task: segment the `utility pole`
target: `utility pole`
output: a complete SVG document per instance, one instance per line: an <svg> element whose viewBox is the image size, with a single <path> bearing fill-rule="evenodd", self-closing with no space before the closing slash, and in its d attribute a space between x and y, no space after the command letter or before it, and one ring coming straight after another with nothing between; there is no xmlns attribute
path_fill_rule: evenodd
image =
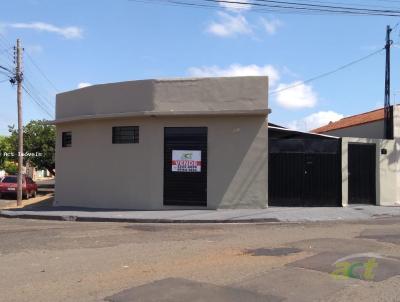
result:
<svg viewBox="0 0 400 302"><path fill-rule="evenodd" d="M384 139L393 139L393 110L390 103L390 49L393 42L390 38L390 34L392 30L388 24L386 31L386 43L385 47L386 51L386 57L385 80L385 86L384 109Z"/></svg>
<svg viewBox="0 0 400 302"><path fill-rule="evenodd" d="M22 205L22 184L23 152L23 134L22 111L22 83L23 79L22 66L22 51L19 38L17 39L16 52L16 70L15 79L17 83L17 95L18 117L18 165L17 188L17 207Z"/></svg>

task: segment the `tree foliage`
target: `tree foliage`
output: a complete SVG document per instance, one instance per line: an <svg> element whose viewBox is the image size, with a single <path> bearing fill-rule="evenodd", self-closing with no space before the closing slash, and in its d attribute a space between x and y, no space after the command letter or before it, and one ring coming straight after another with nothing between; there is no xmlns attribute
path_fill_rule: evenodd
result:
<svg viewBox="0 0 400 302"><path fill-rule="evenodd" d="M3 168L7 174L14 175L12 174L17 174L18 170L18 166L15 162L6 160L4 163Z"/></svg>
<svg viewBox="0 0 400 302"><path fill-rule="evenodd" d="M55 175L55 141L56 139L55 126L51 125L50 126L46 120L32 120L23 128L24 134L24 162L28 161L34 165L38 169L46 169L53 175ZM9 127L10 135L8 139L12 147L15 161L18 157L18 130L13 126Z"/></svg>
<svg viewBox="0 0 400 302"><path fill-rule="evenodd" d="M0 168L1 170L5 169L6 161L7 163L8 159L7 155L12 152L13 152L13 148L9 137L4 136L0 136Z"/></svg>

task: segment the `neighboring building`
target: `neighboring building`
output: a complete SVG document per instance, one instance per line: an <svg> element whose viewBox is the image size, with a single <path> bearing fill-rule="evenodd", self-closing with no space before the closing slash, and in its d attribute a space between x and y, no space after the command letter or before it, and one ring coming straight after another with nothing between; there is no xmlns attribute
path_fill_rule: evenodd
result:
<svg viewBox="0 0 400 302"><path fill-rule="evenodd" d="M92 86L63 93L57 95L55 124L57 128L56 153L57 173L55 195L55 206L76 206L94 208L133 209L172 209L263 208L267 206L267 194L268 130L265 123L269 111L267 105L268 77L235 77L231 78L215 78L133 81Z"/></svg>
<svg viewBox="0 0 400 302"><path fill-rule="evenodd" d="M342 168L342 204L346 205L349 203L369 203L381 205L400 205L400 106L397 105L393 107L393 129L394 139L390 140L384 139L384 110L380 109L344 118L313 130L310 132L321 134L336 136L341 138L342 158L341 162Z"/></svg>
<svg viewBox="0 0 400 302"><path fill-rule="evenodd" d="M384 134L384 109L382 108L376 110L347 117L346 117L313 130L311 132L315 133L326 134L334 136L345 137L343 136L352 137L356 137L375 138L382 139Z"/></svg>
<svg viewBox="0 0 400 302"><path fill-rule="evenodd" d="M269 166L268 181L269 195L268 202L269 206L294 206L298 207L307 206L342 206L341 167L340 161L341 157L341 143L339 138L333 136L314 134L288 129L275 125L269 123Z"/></svg>

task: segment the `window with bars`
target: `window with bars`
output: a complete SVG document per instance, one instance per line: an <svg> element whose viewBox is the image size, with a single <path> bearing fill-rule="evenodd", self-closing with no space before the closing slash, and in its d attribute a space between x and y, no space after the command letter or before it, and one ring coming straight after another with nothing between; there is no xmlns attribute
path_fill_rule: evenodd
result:
<svg viewBox="0 0 400 302"><path fill-rule="evenodd" d="M139 127L137 126L119 126L117 127L113 127L112 130L112 143L115 144L128 144L139 143Z"/></svg>
<svg viewBox="0 0 400 302"><path fill-rule="evenodd" d="M72 145L72 132L62 132L62 147L71 147Z"/></svg>

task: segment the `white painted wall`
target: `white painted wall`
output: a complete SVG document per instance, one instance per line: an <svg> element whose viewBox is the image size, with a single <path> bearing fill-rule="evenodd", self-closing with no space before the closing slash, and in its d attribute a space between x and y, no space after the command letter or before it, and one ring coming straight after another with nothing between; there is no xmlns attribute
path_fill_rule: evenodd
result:
<svg viewBox="0 0 400 302"><path fill-rule="evenodd" d="M399 159L400 151L400 140L392 140L374 139L362 138L342 137L342 206L348 206L348 143L371 143L376 145L376 199L377 205L388 206L400 205L400 179L399 175L400 167ZM381 154L381 149L387 149L387 154Z"/></svg>
<svg viewBox="0 0 400 302"><path fill-rule="evenodd" d="M340 137L352 137L367 138L384 139L384 121L376 121L368 123L340 129L329 131L322 133L325 134Z"/></svg>

